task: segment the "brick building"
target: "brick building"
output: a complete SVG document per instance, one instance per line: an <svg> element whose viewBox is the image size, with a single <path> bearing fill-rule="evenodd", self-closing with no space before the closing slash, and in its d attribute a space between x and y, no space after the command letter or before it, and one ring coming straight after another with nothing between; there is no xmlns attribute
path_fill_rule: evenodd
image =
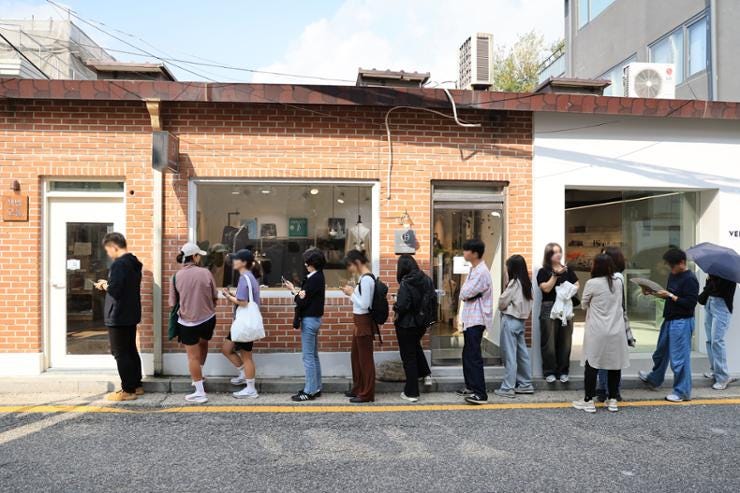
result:
<svg viewBox="0 0 740 493"><path fill-rule="evenodd" d="M0 374L37 373L49 368L112 368L106 337L101 330L101 300L90 284L105 275L107 266L98 241L108 230L123 230L144 266L144 316L138 337L147 373L186 374L183 347L166 339L167 294L179 246L192 239L210 252L208 264L220 285L231 285L230 268L222 263L222 253L242 247L255 249L263 267L263 306L267 337L255 345L259 375L301 375L300 334L291 328L293 300L279 286L281 277L298 278L302 274L298 255L308 246L323 248L329 259L327 309L319 342L326 375L348 375L351 328L351 303L336 289L348 280L340 265L342 256L353 247L367 250L375 270L395 289L394 267L399 234L411 228L417 237L416 259L433 275L441 294L442 322L425 341L434 365L456 365L459 357L456 293L465 268L456 262L462 239L481 235L489 246L487 257L497 289L502 285L502 260L515 252L536 263L542 241L532 233L540 227L534 209L537 120L562 117L577 129L580 119L661 116L699 126L705 120L736 126L740 111L733 104L635 100L592 96L512 94L451 91L462 120L480 127L460 127L451 117L450 102L443 91L427 89L112 81L36 81L6 80L0 83L0 183L3 187L4 221L0 223L3 269L0 278L0 310L7 317L0 333ZM162 173L152 169L152 130L165 130L179 140L178 171ZM392 324L385 324L376 359L397 358ZM229 329L230 311L224 303L219 310L214 352ZM494 329L483 343L488 364L498 364L498 343ZM231 370L221 355L213 355L205 369L212 374L228 374ZM28 218L9 214L8 198L24 204L27 195ZM557 139L560 129L542 134L543 141ZM552 210L565 213L561 201Z"/></svg>

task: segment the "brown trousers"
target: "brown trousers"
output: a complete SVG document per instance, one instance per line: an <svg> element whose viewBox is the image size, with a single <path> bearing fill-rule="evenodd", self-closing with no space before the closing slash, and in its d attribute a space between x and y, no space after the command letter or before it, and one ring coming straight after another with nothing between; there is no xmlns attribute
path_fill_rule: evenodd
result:
<svg viewBox="0 0 740 493"><path fill-rule="evenodd" d="M372 326L373 322L370 315L354 315L355 329L352 340L351 353L351 362L353 378L353 382L352 393L363 400L368 401L374 401L375 391L375 367L373 354L374 346L374 336L372 330Z"/></svg>

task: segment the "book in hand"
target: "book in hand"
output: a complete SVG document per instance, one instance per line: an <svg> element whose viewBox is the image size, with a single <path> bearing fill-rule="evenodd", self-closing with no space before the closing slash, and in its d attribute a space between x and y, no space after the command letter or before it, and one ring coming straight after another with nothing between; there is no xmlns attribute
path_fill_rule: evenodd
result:
<svg viewBox="0 0 740 493"><path fill-rule="evenodd" d="M635 277L630 279L630 281L636 284L641 287L645 288L649 291L656 292L660 291L664 289L661 285L651 280L646 278Z"/></svg>

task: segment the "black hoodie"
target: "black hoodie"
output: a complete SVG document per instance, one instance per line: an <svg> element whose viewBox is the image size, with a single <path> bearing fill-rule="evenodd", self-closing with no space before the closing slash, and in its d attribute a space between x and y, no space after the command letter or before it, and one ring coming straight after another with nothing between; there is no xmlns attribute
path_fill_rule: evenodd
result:
<svg viewBox="0 0 740 493"><path fill-rule="evenodd" d="M142 276L142 264L132 253L126 253L114 261L111 266L109 272L108 287L105 298L104 319L105 325L109 327L126 326L135 326L141 321L141 305L140 288Z"/></svg>
<svg viewBox="0 0 740 493"><path fill-rule="evenodd" d="M416 320L416 316L421 310L423 295L425 291L434 289L433 282L425 273L420 270L415 270L403 277L400 283L396 301L393 308L396 315L395 320L396 327L400 329L405 329L418 328L418 324Z"/></svg>

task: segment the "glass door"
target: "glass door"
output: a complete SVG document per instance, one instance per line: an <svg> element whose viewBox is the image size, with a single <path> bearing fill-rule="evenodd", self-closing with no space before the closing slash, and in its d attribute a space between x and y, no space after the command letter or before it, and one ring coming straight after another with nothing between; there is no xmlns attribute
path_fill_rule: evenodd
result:
<svg viewBox="0 0 740 493"><path fill-rule="evenodd" d="M500 295L502 283L503 245L503 203L479 203L435 202L433 218L433 277L439 296L440 313L439 322L431 331L432 365L461 365L461 352L464 342L460 317L462 305L459 299L460 288L465 281L469 268L463 260L462 244L469 238L480 238L486 245L484 259L491 271L494 301ZM501 365L499 345L499 332L498 317L494 317L494 326L485 332L482 344L482 353L486 365Z"/></svg>
<svg viewBox="0 0 740 493"><path fill-rule="evenodd" d="M93 283L100 279L107 279L110 262L101 243L106 233L123 230L124 209L122 200L108 200L61 199L50 200L49 211L49 318L51 367L95 368L112 367L114 361L110 358L107 330L103 322L104 293L94 288Z"/></svg>

